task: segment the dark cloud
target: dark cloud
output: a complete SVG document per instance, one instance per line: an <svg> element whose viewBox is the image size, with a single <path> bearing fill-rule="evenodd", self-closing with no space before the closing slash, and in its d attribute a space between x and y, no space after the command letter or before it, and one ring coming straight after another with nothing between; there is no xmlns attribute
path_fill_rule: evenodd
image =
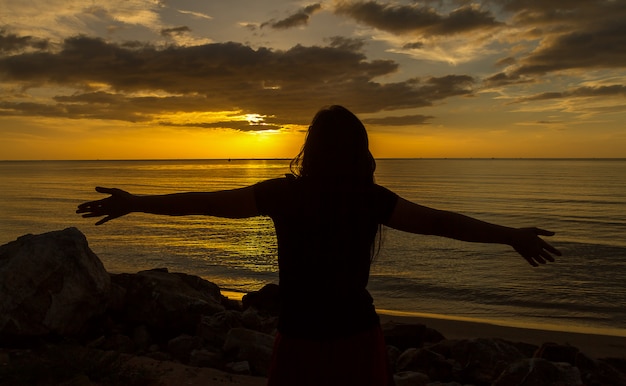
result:
<svg viewBox="0 0 626 386"><path fill-rule="evenodd" d="M517 62L515 58L513 57L508 57L500 59L495 63L495 65L500 67L503 66L509 66L514 64Z"/></svg>
<svg viewBox="0 0 626 386"><path fill-rule="evenodd" d="M427 106L454 96L471 94L474 80L470 76L456 75L421 79L415 78L393 83L380 83L376 79L397 72L398 64L390 60L370 60L360 51L363 41L334 37L330 46L295 46L287 50L254 49L240 43L219 43L185 47L176 46L159 48L150 45L110 43L100 39L82 36L66 39L58 51L42 50L0 57L0 79L26 89L30 87L61 86L77 90L74 95L59 95L45 104L22 104L6 102L2 105L3 114L56 116L74 118L120 119L134 122L151 120L156 115L176 112L239 111L275 117L272 125L308 124L312 110L333 103L350 105L356 113L365 113ZM94 85L103 85L107 92L94 90ZM264 126L245 126L250 130L268 128ZM144 96L149 94L170 95L166 97Z"/></svg>
<svg viewBox="0 0 626 386"><path fill-rule="evenodd" d="M501 25L490 12L470 5L464 6L453 11L446 15L438 13L433 7L414 5L397 5L372 1L359 1L355 2L340 2L335 9L336 14L348 16L359 22L375 28L397 34L411 34L416 33L426 35L448 35L496 27Z"/></svg>
<svg viewBox="0 0 626 386"><path fill-rule="evenodd" d="M521 77L517 74L510 74L503 72L501 72L487 77L482 81L486 87L499 87L518 84L530 83L534 81L526 77Z"/></svg>
<svg viewBox="0 0 626 386"><path fill-rule="evenodd" d="M342 49L350 51L359 51L364 47L365 43L364 39L352 38L348 38L340 36L333 36L333 37L326 39L330 46L335 48Z"/></svg>
<svg viewBox="0 0 626 386"><path fill-rule="evenodd" d="M318 11L322 8L321 4L317 3L308 6L289 16L281 20L277 21L271 21L261 24L261 28L269 25L271 28L278 29L286 29L303 26L307 25L311 15Z"/></svg>
<svg viewBox="0 0 626 386"><path fill-rule="evenodd" d="M406 33L421 29L427 28L441 21L441 16L431 7L403 6L387 4L382 4L372 1L367 2L345 2L339 3L335 9L336 14L349 16L359 22L379 29L396 33Z"/></svg>
<svg viewBox="0 0 626 386"><path fill-rule="evenodd" d="M4 30L0 29L0 54L5 53L11 53L17 51L21 51L28 48L33 48L39 50L47 49L49 44L47 40L38 39L30 36L19 36L14 34L8 33Z"/></svg>
<svg viewBox="0 0 626 386"><path fill-rule="evenodd" d="M442 77L433 77L429 78L427 82L433 87L433 92L442 92L446 93L458 88L460 84L465 86L469 85L473 82L473 78L469 76L465 75L450 75Z"/></svg>
<svg viewBox="0 0 626 386"><path fill-rule="evenodd" d="M161 35L166 37L183 35L188 33L192 31L191 30L190 28L186 26L181 26L179 27L163 29L160 32Z"/></svg>
<svg viewBox="0 0 626 386"><path fill-rule="evenodd" d="M561 121L553 121L542 120L535 122L536 124L545 125L558 125L564 123Z"/></svg>
<svg viewBox="0 0 626 386"><path fill-rule="evenodd" d="M424 43L422 42L410 42L412 43L408 43L404 44L402 48L405 49L420 49L424 47Z"/></svg>
<svg viewBox="0 0 626 386"><path fill-rule="evenodd" d="M207 102L207 97L200 95L189 95L167 96L158 97L154 96L131 96L121 93L99 92L78 93L67 96L55 96L52 100L64 106L88 106L95 111L115 111L120 112L127 109L136 111L146 116L166 112L194 112L199 111L199 106L206 106Z"/></svg>
<svg viewBox="0 0 626 386"><path fill-rule="evenodd" d="M596 0L592 1L586 0L552 0L548 1L544 0L491 0L492 3L499 4L505 10L515 12L522 12L526 14L533 14L537 17L540 15L552 15L554 17L561 14L582 8L591 9L605 4L616 3L618 2L614 0Z"/></svg>
<svg viewBox="0 0 626 386"><path fill-rule="evenodd" d="M521 36L529 41L537 41L537 47L533 50L519 53L517 57L507 58L508 68L502 73L491 77L490 81L497 81L501 85L537 81L546 74L568 71L579 71L593 69L621 69L626 68L626 13L626 1L600 0L596 1L576 0L551 1L493 0L507 10L514 13L511 19L511 25L522 31Z"/></svg>
<svg viewBox="0 0 626 386"><path fill-rule="evenodd" d="M228 129L246 132L254 132L270 130L278 130L282 128L282 126L266 122L258 123L236 120L229 120L231 121L226 121L206 123L181 124L170 122L161 122L160 125L179 127L191 127L213 129L219 128Z"/></svg>
<svg viewBox="0 0 626 386"><path fill-rule="evenodd" d="M545 44L520 61L520 65L511 72L516 75L542 75L553 72L566 70L579 69L606 68L626 68L626 23L622 22L613 24L608 23L593 29L575 31L546 40Z"/></svg>
<svg viewBox="0 0 626 386"><path fill-rule="evenodd" d="M63 103L49 104L29 102L21 102L17 103L8 101L0 101L0 116L33 116L76 119L96 119L111 120L133 122L146 122L152 120L149 116L129 108L112 108L100 107L88 104L69 104Z"/></svg>
<svg viewBox="0 0 626 386"><path fill-rule="evenodd" d="M626 85L605 85L607 86L587 87L589 86L575 88L562 92L547 92L517 99L511 103L517 103L531 101L537 101L555 99L586 97L611 97L613 96L622 97L626 96Z"/></svg>
<svg viewBox="0 0 626 386"><path fill-rule="evenodd" d="M398 126L421 125L428 124L428 121L434 118L433 116L419 115L406 115L402 116L394 116L379 118L373 118L363 119L363 122L367 124L383 125L390 126Z"/></svg>
<svg viewBox="0 0 626 386"><path fill-rule="evenodd" d="M473 6L469 5L453 11L448 15L443 17L440 23L437 23L427 30L428 34L441 35L446 35L484 29L489 29L501 26L503 23L497 21L490 11L483 10Z"/></svg>

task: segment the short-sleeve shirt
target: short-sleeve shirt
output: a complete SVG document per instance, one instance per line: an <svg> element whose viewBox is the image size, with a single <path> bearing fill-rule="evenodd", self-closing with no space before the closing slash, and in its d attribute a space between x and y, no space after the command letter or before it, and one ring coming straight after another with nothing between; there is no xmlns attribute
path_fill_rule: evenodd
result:
<svg viewBox="0 0 626 386"><path fill-rule="evenodd" d="M288 177L259 182L254 188L257 207L261 214L269 216L273 220L277 236L281 306L278 329L281 333L292 337L317 338L347 336L376 326L379 322L371 297L366 288L368 281L374 242L380 225L388 222L397 200L397 194L377 184L356 187L347 185L315 183L307 178Z"/></svg>

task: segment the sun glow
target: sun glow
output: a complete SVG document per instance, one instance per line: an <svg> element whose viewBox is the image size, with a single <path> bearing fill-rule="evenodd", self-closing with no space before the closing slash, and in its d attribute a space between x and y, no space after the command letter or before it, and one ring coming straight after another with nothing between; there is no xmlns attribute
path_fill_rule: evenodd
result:
<svg viewBox="0 0 626 386"><path fill-rule="evenodd" d="M250 126L259 126L258 130L269 131L263 127L272 125L266 122L267 115L255 113L248 113L244 114L240 111L206 111L204 112L179 112L172 114L162 114L153 118L156 123L167 126L178 126L222 128L239 130L243 124L247 123Z"/></svg>
<svg viewBox="0 0 626 386"><path fill-rule="evenodd" d="M249 122L251 124L259 124L263 122L266 116L265 115L255 114L245 114L245 120Z"/></svg>
<svg viewBox="0 0 626 386"><path fill-rule="evenodd" d="M207 111L203 112L179 112L172 114L163 114L155 117L155 121L160 124L178 126L208 125L217 124L221 122L235 121L240 120L236 114L241 113L238 111Z"/></svg>

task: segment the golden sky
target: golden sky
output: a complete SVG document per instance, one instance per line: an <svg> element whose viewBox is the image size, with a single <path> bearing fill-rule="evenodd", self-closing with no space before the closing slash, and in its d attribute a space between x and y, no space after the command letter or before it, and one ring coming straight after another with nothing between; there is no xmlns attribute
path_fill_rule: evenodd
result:
<svg viewBox="0 0 626 386"><path fill-rule="evenodd" d="M0 1L0 160L30 159L292 158L298 151L311 118L321 106L341 103L362 118L370 134L372 152L378 157L626 157L626 0L455 0L382 2L353 0L310 2L279 0L190 1L176 0L113 0L102 2L79 0Z"/></svg>

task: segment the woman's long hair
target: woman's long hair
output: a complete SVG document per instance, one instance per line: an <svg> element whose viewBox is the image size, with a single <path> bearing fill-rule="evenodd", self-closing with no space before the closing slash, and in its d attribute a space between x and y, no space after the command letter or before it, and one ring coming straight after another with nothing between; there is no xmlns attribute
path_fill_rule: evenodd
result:
<svg viewBox="0 0 626 386"><path fill-rule="evenodd" d="M307 133L305 142L300 152L291 162L291 172L299 177L308 177L314 180L325 181L340 181L351 184L374 184L375 161L369 150L369 145L367 133L363 124L354 114L344 107L337 105L332 105L319 111L314 117Z"/></svg>
<svg viewBox="0 0 626 386"><path fill-rule="evenodd" d="M326 183L343 186L362 187L374 184L374 174L376 167L376 162L369 149L369 144L367 132L362 122L351 112L343 106L334 105L318 110L309 127L304 145L299 153L290 163L290 168L295 177L303 177L322 184ZM372 262L379 253L382 242L382 234L383 228L379 224L377 234L371 246L370 259Z"/></svg>

